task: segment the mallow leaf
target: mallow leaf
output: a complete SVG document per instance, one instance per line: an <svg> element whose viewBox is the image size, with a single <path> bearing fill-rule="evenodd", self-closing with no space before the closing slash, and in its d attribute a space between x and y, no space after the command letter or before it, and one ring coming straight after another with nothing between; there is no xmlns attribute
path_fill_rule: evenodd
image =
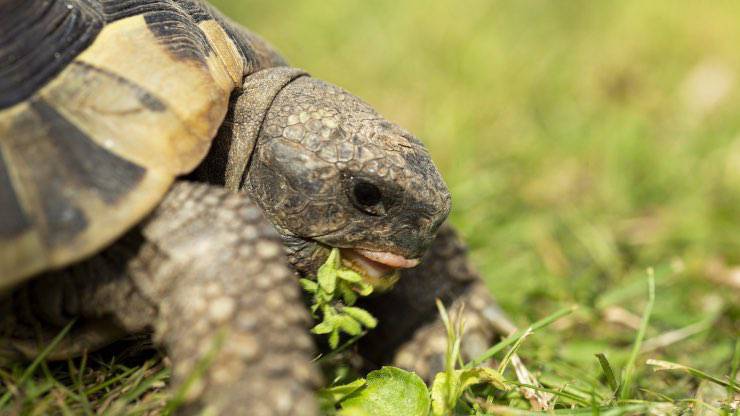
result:
<svg viewBox="0 0 740 416"><path fill-rule="evenodd" d="M416 374L394 367L384 367L379 370L370 372L367 377L367 385L341 402L341 410L339 414L343 416L427 416L429 412L430 402L428 390L423 381Z"/></svg>

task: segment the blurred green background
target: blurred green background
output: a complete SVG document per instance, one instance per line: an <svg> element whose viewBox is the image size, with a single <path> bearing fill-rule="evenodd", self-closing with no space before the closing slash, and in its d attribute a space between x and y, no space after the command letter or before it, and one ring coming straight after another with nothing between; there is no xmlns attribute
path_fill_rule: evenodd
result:
<svg viewBox="0 0 740 416"><path fill-rule="evenodd" d="M726 375L740 324L740 78L740 2L618 1L438 1L344 0L248 1L213 1L222 11L271 41L295 65L352 91L424 140L453 192L453 222L465 236L492 292L513 319L523 325L569 303L581 304L580 312L522 347L522 354L546 368L558 365L597 366L592 354L606 350L617 363L623 362L646 300L646 267L656 269L657 301L647 338L679 329L680 338L647 352L650 357L671 359ZM670 390L686 390L683 379L666 380Z"/></svg>

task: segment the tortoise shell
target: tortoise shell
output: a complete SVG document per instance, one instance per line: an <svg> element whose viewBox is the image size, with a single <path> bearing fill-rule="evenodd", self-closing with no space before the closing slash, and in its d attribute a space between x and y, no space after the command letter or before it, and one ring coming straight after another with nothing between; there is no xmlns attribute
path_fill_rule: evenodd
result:
<svg viewBox="0 0 740 416"><path fill-rule="evenodd" d="M241 85L243 77L260 69L281 64L281 58L260 39L230 22L209 6L197 0L4 0L0 5L0 107L0 291L40 271L62 267L94 253L128 230L156 206L177 176L191 171L205 156L228 109L231 92Z"/></svg>

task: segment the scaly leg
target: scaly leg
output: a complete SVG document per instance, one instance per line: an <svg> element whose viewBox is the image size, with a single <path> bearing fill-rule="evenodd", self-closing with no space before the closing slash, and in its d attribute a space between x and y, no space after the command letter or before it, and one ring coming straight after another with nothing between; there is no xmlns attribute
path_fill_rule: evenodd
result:
<svg viewBox="0 0 740 416"><path fill-rule="evenodd" d="M141 231L146 242L130 269L134 281L159 308L158 322L155 326L156 340L165 346L173 362L173 376L176 389L195 372L202 371L204 375L191 386L186 396L188 403L182 413L197 413L205 410L214 414L282 415L314 415L317 411L313 393L321 379L311 360L314 347L308 331L309 317L301 298L299 285L289 268L276 233L257 205L251 202L245 194L232 194L221 188L184 182L176 185Z"/></svg>
<svg viewBox="0 0 740 416"><path fill-rule="evenodd" d="M46 324L46 337L53 336L71 317L77 317L69 347L62 353L73 354L111 340L116 335L153 327L156 342L164 347L173 364L173 390L185 390L185 404L177 411L181 414L268 415L316 415L318 411L313 392L321 381L318 370L311 361L314 348L309 332L309 316L301 298L300 288L289 267L276 233L259 208L246 195L229 193L223 188L185 182L176 183L161 204L144 223L94 258L66 270L42 277L27 290L29 296L18 302L19 318L5 320L15 325L11 333L22 335L23 329L18 323L36 320L36 327ZM12 355L32 355L36 337L31 330L30 339L13 341L9 349ZM24 320L23 308L34 316ZM89 328L89 322L97 322L98 326Z"/></svg>

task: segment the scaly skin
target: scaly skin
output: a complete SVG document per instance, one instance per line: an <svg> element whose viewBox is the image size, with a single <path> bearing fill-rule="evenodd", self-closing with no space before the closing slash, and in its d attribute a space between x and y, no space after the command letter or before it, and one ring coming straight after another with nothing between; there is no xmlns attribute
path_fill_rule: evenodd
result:
<svg viewBox="0 0 740 416"><path fill-rule="evenodd" d="M204 369L203 375L189 390L181 414L198 414L205 410L220 414L276 415L317 415L313 393L321 379L311 360L314 349L308 330L309 317L300 297L300 289L286 261L277 235L258 207L242 194L233 194L220 187L183 182L175 185L149 219L98 256L61 272L44 275L22 290L26 296L14 296L14 309L31 313L15 313L14 341L4 347L17 355L32 354L34 344L21 336L34 333L33 326L44 325L47 339L73 316L81 320L63 354L79 352L81 348L95 347L86 342L85 323L96 322L100 327L91 334L100 334L100 328L108 328L108 335L140 331L147 327L155 329L155 341L164 346L173 363L174 389L199 367ZM38 309L42 301L59 307L55 314L52 307ZM67 291L49 291L62 286L69 287Z"/></svg>
<svg viewBox="0 0 740 416"><path fill-rule="evenodd" d="M310 77L300 77L280 91L265 117L250 166L244 177L244 188L260 204L283 238L292 263L303 273L312 273L326 256L326 247L356 248L395 253L407 258L419 258L431 244L437 230L450 212L450 195L430 156L419 140L398 126L387 121L366 103L338 87ZM375 187L380 197L374 203L364 204L356 198L357 186Z"/></svg>
<svg viewBox="0 0 740 416"><path fill-rule="evenodd" d="M38 351L36 340L47 341L73 318L78 318L70 336L53 358L61 358L97 348L124 334L150 329L172 359L175 389L197 368L205 368L203 378L191 389L181 413L196 413L207 408L222 414L316 414L313 392L320 380L311 359L313 345L308 331L309 321L297 281L287 265L289 261L299 275L313 275L332 246L388 252L411 260L426 255L421 266L405 271L398 288L367 303L380 320L382 326L361 345L369 363L394 363L429 376L436 370L445 337L434 308L435 296L451 303L468 302L468 334L465 349L488 344L493 334L490 316L499 313L475 272L469 267L464 248L449 227L440 228L450 209L450 193L419 139L378 115L372 108L344 90L284 67L260 72L259 91L271 89L276 93L249 97L250 87L235 96L228 118L201 170L175 185L157 209L143 223L100 254L67 269L43 275L18 290L4 307L0 327L6 334L0 353L8 358L33 357ZM239 141L244 149L255 148L246 158L229 146ZM262 99L263 106L252 107L251 98Z"/></svg>
<svg viewBox="0 0 740 416"><path fill-rule="evenodd" d="M313 275L332 247L377 251L405 261L421 257L431 247L421 266L406 272L397 290L370 302L369 306L381 320L379 331L362 343L365 354L373 364L391 362L430 375L435 371L444 339L432 300L439 295L449 303L468 301L468 345L488 344L469 340L490 338L492 331L484 317L495 308L476 274L468 268L463 248L447 227L435 238L450 209L450 193L420 141L401 128L385 120L368 105L342 89L307 76L303 71L282 66L286 62L265 42L230 22L200 0L147 3L146 9L159 7L184 19L215 17L235 42L245 66L242 88L232 93L229 112L207 158L185 179L180 180L147 219L100 253L70 267L35 277L0 301L0 359L31 358L68 323L75 320L70 335L49 358L63 358L98 348L128 333L153 330L155 341L164 347L172 360L174 389L181 385L195 369L205 372L191 388L181 413L272 415L313 415L318 410L312 393L320 381L313 363L308 315L289 262L300 275ZM162 24L153 35L166 40L172 28ZM173 35L170 51L177 54L180 37Z"/></svg>
<svg viewBox="0 0 740 416"><path fill-rule="evenodd" d="M243 195L231 194L219 188L183 183L174 189L141 233L150 244L140 250L140 260L131 265L131 277L159 309L155 339L166 347L173 362L175 383L182 382L211 350L214 354L204 376L191 393L190 402L183 412L195 414L206 408L220 414L285 415L315 415L313 392L321 380L311 361L314 348L307 330L310 323L308 314L302 304L300 289L284 257L282 248L273 228L256 205Z"/></svg>

